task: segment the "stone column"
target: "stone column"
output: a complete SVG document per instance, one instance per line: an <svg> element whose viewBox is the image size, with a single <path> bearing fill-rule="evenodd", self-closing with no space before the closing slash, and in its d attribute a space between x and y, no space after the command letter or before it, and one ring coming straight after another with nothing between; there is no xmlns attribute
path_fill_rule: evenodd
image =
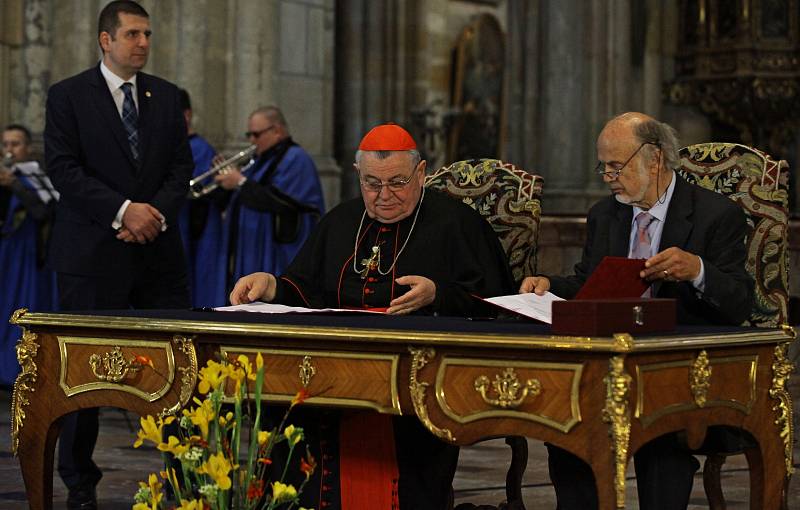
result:
<svg viewBox="0 0 800 510"><path fill-rule="evenodd" d="M277 10L276 38L272 39L264 34L271 43L273 58L264 60L262 79L266 82L271 77L275 99L270 101L280 106L286 116L293 138L314 156L325 194L326 204L329 208L340 201L341 171L333 157L333 126L334 24L333 0L283 0Z"/></svg>
<svg viewBox="0 0 800 510"><path fill-rule="evenodd" d="M24 33L22 46L19 51L19 56L17 72L13 73L14 79L10 88L11 92L10 119L28 126L36 135L37 143L44 128L44 107L47 88L49 84L50 54L49 50L50 26L49 0L27 0L24 5L23 29Z"/></svg>

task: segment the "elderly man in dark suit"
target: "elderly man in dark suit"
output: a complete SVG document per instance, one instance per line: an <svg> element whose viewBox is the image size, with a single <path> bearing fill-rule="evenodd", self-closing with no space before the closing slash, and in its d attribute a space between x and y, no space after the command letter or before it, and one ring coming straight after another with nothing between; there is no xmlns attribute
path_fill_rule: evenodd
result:
<svg viewBox="0 0 800 510"><path fill-rule="evenodd" d="M597 143L598 172L613 194L592 207L587 216L587 238L581 261L575 266L574 275L563 277L528 276L519 291L541 294L548 290L563 298L572 298L605 255L647 259L641 276L653 283L648 292L655 297L677 299L678 323L736 325L746 320L752 308L753 283L745 269L747 227L743 211L730 199L686 182L674 172L679 165L678 144L673 128L641 113L625 113L609 121L599 135ZM634 454L640 509L685 509L688 504L694 474L700 465L675 434L668 434L644 446ZM597 497L592 474L587 464L563 450L548 444L550 470L560 510L597 508Z"/></svg>
<svg viewBox="0 0 800 510"><path fill-rule="evenodd" d="M61 196L52 233L51 259L58 276L60 306L65 310L145 308L184 308L189 306L186 269L176 217L185 197L193 164L177 87L161 79L141 72L148 59L150 32L149 15L138 3L122 0L109 3L99 15L98 41L104 55L100 64L50 87L47 100L45 146L48 173ZM70 414L64 421L59 450L59 472L69 490L68 508L96 508L95 487L102 474L91 458L98 431L97 409Z"/></svg>

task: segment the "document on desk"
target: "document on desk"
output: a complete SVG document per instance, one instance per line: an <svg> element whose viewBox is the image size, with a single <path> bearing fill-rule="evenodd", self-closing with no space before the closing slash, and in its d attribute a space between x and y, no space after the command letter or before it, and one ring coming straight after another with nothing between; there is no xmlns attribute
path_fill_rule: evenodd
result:
<svg viewBox="0 0 800 510"><path fill-rule="evenodd" d="M350 314L355 313L361 313L384 314L384 311L361 309L340 309L332 308L318 309L290 306L280 304L266 303L257 301L252 303L219 307L213 309L217 311L238 311L279 314L288 313L346 313Z"/></svg>
<svg viewBox="0 0 800 510"><path fill-rule="evenodd" d="M548 324L552 324L552 302L564 300L563 299L547 291L543 296L532 293L518 294L488 298L484 300L497 306L527 317L535 319Z"/></svg>

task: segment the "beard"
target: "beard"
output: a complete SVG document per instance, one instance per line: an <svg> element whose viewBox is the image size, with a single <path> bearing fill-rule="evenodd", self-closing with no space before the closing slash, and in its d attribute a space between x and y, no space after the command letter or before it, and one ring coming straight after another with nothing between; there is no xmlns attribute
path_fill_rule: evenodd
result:
<svg viewBox="0 0 800 510"><path fill-rule="evenodd" d="M638 164L636 170L639 176L639 184L637 190L630 194L626 191L622 193L618 193L613 196L619 202L626 205L638 205L642 204L646 193L650 185L651 178L647 170L643 164Z"/></svg>

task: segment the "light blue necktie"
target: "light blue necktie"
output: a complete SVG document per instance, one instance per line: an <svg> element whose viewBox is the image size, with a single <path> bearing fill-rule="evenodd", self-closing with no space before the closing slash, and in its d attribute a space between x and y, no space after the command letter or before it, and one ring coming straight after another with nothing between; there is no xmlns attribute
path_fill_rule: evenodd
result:
<svg viewBox="0 0 800 510"><path fill-rule="evenodd" d="M139 161L138 134L138 115L132 93L132 84L127 82L121 85L125 98L122 107L122 119L133 156L136 161Z"/></svg>

